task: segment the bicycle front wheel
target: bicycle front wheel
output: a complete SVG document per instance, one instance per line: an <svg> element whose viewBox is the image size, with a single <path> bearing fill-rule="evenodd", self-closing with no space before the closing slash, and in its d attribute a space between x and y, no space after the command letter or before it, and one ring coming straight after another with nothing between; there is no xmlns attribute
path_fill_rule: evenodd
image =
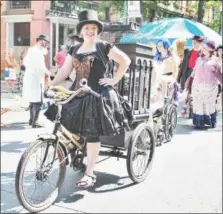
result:
<svg viewBox="0 0 223 214"><path fill-rule="evenodd" d="M65 155L61 147L59 145L57 148L55 159L56 160L52 161L55 153L56 145L54 140L38 140L30 146L23 154L19 162L16 173L16 180L15 184L16 192L18 199L23 207L29 211L33 213L39 212L47 208L56 201L59 191L64 179L66 171L66 166Z"/></svg>

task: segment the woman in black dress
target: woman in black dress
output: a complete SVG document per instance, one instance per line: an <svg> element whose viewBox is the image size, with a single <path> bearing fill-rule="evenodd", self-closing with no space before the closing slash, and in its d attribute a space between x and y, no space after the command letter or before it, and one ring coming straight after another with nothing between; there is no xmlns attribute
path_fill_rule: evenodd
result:
<svg viewBox="0 0 223 214"><path fill-rule="evenodd" d="M101 94L101 98L98 98L91 94L82 94L67 104L63 106L62 113L61 122L67 129L73 133L79 133L87 138L87 168L84 176L76 185L79 187L88 187L94 185L96 178L93 173L100 149L100 136L114 135L121 132L124 128L124 114L116 93L111 86L113 86L119 82L127 70L131 62L131 61L127 55L116 47L109 43L103 41L105 55L112 59L120 65L112 78L106 78L105 71L106 70L102 60L97 50L96 45L99 42L97 38L103 29L103 24L98 20L96 11L88 10L80 12L79 16L79 22L76 27L78 32L84 41L82 43L71 48L67 56L63 66L50 84L51 85L57 85L69 76L71 72L76 72L76 80L73 90L80 88L79 81L82 77L88 79L88 85L95 91ZM51 120L53 119L50 109L44 114Z"/></svg>

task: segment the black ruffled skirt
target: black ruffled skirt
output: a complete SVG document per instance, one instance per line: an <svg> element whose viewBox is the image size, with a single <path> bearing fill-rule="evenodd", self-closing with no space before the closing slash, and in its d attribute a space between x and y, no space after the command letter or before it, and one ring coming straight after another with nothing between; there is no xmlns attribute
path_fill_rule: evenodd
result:
<svg viewBox="0 0 223 214"><path fill-rule="evenodd" d="M63 105L62 109L61 118L61 124L68 130L73 133L78 133L87 138L87 141L92 142L98 142L100 136L108 136L118 134L124 130L124 113L116 92L111 87L106 87L101 90L102 97L98 98L91 94L87 94L86 96L80 97L75 98L68 103ZM49 120L54 121L56 117L57 109L56 105L51 105L44 114Z"/></svg>

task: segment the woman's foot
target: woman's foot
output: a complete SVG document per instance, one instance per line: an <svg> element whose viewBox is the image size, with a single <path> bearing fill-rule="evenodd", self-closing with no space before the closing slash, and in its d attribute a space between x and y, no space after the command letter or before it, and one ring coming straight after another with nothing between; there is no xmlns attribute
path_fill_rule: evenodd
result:
<svg viewBox="0 0 223 214"><path fill-rule="evenodd" d="M94 185L96 182L96 177L95 175L91 175L85 174L83 178L79 181L76 183L76 187L82 188L86 188L94 186Z"/></svg>

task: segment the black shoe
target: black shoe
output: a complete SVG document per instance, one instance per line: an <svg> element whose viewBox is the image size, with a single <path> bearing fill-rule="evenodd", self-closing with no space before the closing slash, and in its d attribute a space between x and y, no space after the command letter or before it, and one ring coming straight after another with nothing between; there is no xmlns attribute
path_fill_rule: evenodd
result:
<svg viewBox="0 0 223 214"><path fill-rule="evenodd" d="M37 109L33 108L33 117L32 124L32 128L41 128L42 126L37 123L39 122L37 122L39 117L40 109L36 110Z"/></svg>
<svg viewBox="0 0 223 214"><path fill-rule="evenodd" d="M44 127L38 124L34 124L33 123L32 128L41 128Z"/></svg>
<svg viewBox="0 0 223 214"><path fill-rule="evenodd" d="M213 123L211 126L211 128L216 128L216 123Z"/></svg>
<svg viewBox="0 0 223 214"><path fill-rule="evenodd" d="M30 119L28 123L29 123L30 127L32 124L32 120Z"/></svg>

